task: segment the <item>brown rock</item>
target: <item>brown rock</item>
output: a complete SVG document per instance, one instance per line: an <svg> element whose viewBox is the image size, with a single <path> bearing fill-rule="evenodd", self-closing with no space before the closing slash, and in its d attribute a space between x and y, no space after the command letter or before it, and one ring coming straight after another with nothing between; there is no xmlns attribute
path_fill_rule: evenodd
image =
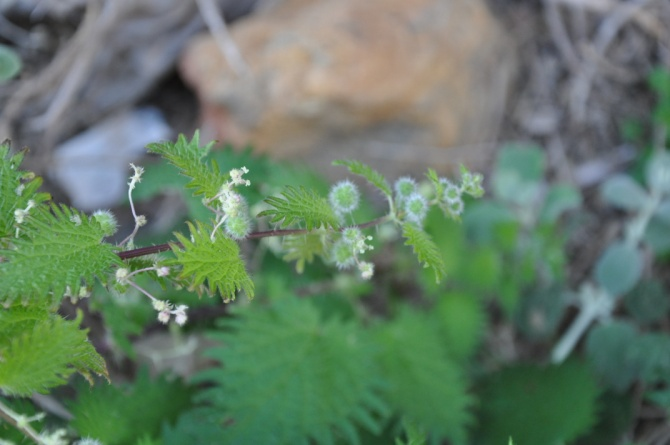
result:
<svg viewBox="0 0 670 445"><path fill-rule="evenodd" d="M508 85L516 69L516 60L513 46L482 0L287 0L268 10L236 23L230 31L250 69L247 74L237 77L226 63L212 37L202 36L194 40L183 55L180 65L185 80L197 91L203 106L204 128L214 128L218 139L240 145L251 144L259 150L280 157L294 157L322 164L338 158L351 157L371 163L385 172L412 170L429 165L442 170L460 162L481 166L491 151L490 139L497 131Z"/></svg>

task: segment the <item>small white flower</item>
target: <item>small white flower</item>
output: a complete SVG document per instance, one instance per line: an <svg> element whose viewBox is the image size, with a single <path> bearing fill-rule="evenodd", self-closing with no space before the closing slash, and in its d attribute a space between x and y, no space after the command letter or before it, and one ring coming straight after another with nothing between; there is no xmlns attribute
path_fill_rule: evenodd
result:
<svg viewBox="0 0 670 445"><path fill-rule="evenodd" d="M249 171L245 166L240 169L233 169L229 172L231 179L229 184L236 185L241 185L250 186L250 181L243 179L243 175L249 172Z"/></svg>
<svg viewBox="0 0 670 445"><path fill-rule="evenodd" d="M156 270L158 278L159 277L163 277L168 276L170 272L170 268L166 266L161 266L163 267L158 267Z"/></svg>
<svg viewBox="0 0 670 445"><path fill-rule="evenodd" d="M121 284L125 284L126 282L126 278L129 274L129 270L126 268L118 268L115 274L116 281Z"/></svg>
<svg viewBox="0 0 670 445"><path fill-rule="evenodd" d="M159 322L163 323L161 324L166 324L169 322L171 315L170 311L160 311L158 314L157 318Z"/></svg>
<svg viewBox="0 0 670 445"><path fill-rule="evenodd" d="M183 326L186 323L187 319L186 309L188 309L188 306L184 305L180 305L172 312L175 316L175 321L179 326Z"/></svg>
<svg viewBox="0 0 670 445"><path fill-rule="evenodd" d="M367 280L371 278L373 276L374 270L374 266L372 263L366 262L361 262L358 266L362 278Z"/></svg>
<svg viewBox="0 0 670 445"><path fill-rule="evenodd" d="M170 312L172 308L172 305L167 301L155 299L156 300L152 300L152 305L155 310L159 312Z"/></svg>
<svg viewBox="0 0 670 445"><path fill-rule="evenodd" d="M129 183L128 183L130 191L134 189L136 184L140 182L141 182L141 177L144 171L145 170L141 167L135 166L135 165L131 163L130 166L134 171L134 173Z"/></svg>
<svg viewBox="0 0 670 445"><path fill-rule="evenodd" d="M146 215L138 215L135 221L136 225L139 227L145 226L147 222L147 218L144 216Z"/></svg>

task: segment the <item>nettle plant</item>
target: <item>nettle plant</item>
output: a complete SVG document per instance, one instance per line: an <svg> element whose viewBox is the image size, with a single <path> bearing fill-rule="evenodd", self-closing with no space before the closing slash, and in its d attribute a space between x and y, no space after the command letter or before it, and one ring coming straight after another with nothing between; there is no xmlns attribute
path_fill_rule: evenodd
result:
<svg viewBox="0 0 670 445"><path fill-rule="evenodd" d="M94 375L109 377L105 362L87 339L87 331L80 328L82 312L72 321L57 313L62 301L88 298L98 285L114 296L132 292L145 295L159 322L188 326L189 314L186 304L173 304L154 290L173 287L233 301L239 292L252 299L256 290L240 251L241 240L282 237L286 260L295 262L299 273L317 256L340 270L354 269L363 281L371 278L376 268L368 258L373 245L373 229L385 224L398 229L421 263L438 282L446 273L441 253L422 226L430 208L439 208L449 219L458 219L464 209L463 196L482 197L482 176L461 168L459 184L429 171L423 186L410 177L399 178L392 187L380 173L357 161L334 162L363 177L385 197L388 211L382 216L358 223L353 216L362 199L356 184L347 179L332 186L326 197L307 187L288 187L279 195L264 199L264 209L253 218L242 191L250 186L245 165L222 169L209 156L212 145L200 146L198 133L190 140L181 135L176 142L149 144L148 150L163 157L189 179L187 186L200 200L202 218L188 223L188 234L176 233L173 242L137 248L135 237L148 220L137 212L132 194L140 189L144 168L133 165L127 193L135 227L119 244L106 241L117 232L116 217L109 211L95 211L91 216L68 206L51 202L48 194L39 191L42 179L19 168L25 153L11 154L8 142L0 146L0 328L0 391L14 400L64 384L72 374L79 373L92 383ZM309 439L331 444L333 431L357 443L359 427L378 433L384 419L400 411L428 428L432 437L464 438L467 407L471 402L457 372L440 359L439 347L416 313L404 312L395 324L380 327L373 334L387 350L370 363L369 341L352 343L360 328L342 322L321 320L317 311L293 299L279 309L224 321L227 331L216 338L231 346L210 351L213 357L224 363L228 372L222 382L219 374L203 372L200 379L219 383L202 397L223 401L222 410L235 421L226 429L220 420L211 422L213 438L222 433L232 441L262 443L292 443ZM83 400L71 408L75 415L74 426L81 436L106 437L106 443L127 443L130 426L95 420L95 413L121 411L128 398L110 389L102 400ZM66 431L40 432L37 427L40 417L20 413L15 404L0 403L0 417L38 443L66 443ZM425 380L426 397L431 397L429 383L441 378L454 382L453 388L438 390L432 403L448 397L457 414L436 414L430 404L409 404L416 396L406 383L408 371ZM277 373L277 369L250 370L276 351L286 351L276 359L292 370L299 362L301 382L267 379L262 386L254 379L258 372ZM211 411L189 411L171 437L190 438L188 431L213 416ZM273 410L273 401L267 399L268 388L298 401ZM142 399L154 408L171 403L145 387ZM397 383L396 391L380 397L377 380ZM271 352L264 351L263 328L276 340ZM407 369L406 356L426 348ZM384 378L362 375L372 369L383 369ZM253 231L259 219L275 228ZM321 397L317 406L299 398ZM301 345L314 353L301 356ZM302 385L314 384L307 393ZM430 370L421 369L423 359Z"/></svg>

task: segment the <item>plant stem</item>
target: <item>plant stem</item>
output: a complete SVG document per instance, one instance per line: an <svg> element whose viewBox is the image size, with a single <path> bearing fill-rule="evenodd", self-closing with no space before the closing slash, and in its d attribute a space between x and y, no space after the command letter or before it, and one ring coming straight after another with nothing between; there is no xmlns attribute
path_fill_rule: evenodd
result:
<svg viewBox="0 0 670 445"><path fill-rule="evenodd" d="M150 246L119 252L117 254L122 260L140 257L167 251L171 249L170 244L181 245L177 242L172 243L167 243ZM314 230L300 229L276 229L273 230L253 232L247 235L246 239L256 239L279 236L283 236L305 234L312 232ZM379 225L390 220L390 216L386 215L364 223L338 228L338 232L348 227L355 227L363 229Z"/></svg>
<svg viewBox="0 0 670 445"><path fill-rule="evenodd" d="M0 401L0 417L16 428L20 431L26 436L30 438L34 441L39 444L43 444L44 442L40 436L29 424L21 425L18 419L19 415L13 411L7 406Z"/></svg>

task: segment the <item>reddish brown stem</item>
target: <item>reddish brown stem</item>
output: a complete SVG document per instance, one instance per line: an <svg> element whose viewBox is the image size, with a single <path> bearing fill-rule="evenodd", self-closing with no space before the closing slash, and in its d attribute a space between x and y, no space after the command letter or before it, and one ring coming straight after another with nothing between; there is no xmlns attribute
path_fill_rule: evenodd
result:
<svg viewBox="0 0 670 445"><path fill-rule="evenodd" d="M120 252L116 254L123 260L149 255L167 251L171 249L170 243L156 245L138 248ZM254 232L249 234L245 239L257 239L269 237L294 235L301 234L305 234L310 232L310 230L302 229L276 229L278 230L273 230ZM387 215L374 220L352 226L361 229L372 227L381 224L389 219ZM177 242L174 242L175 245L181 245ZM340 231L347 227L341 227Z"/></svg>

